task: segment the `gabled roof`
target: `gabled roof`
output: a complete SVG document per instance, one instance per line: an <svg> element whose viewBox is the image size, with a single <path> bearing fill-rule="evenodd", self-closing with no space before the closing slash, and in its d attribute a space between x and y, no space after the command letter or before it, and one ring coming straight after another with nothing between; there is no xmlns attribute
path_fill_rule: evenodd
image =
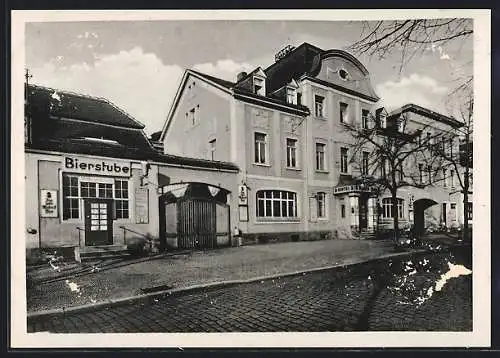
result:
<svg viewBox="0 0 500 358"><path fill-rule="evenodd" d="M400 116L405 113L410 112L421 115L428 118L444 123L456 128L462 127L465 124L459 121L458 121L452 117L447 116L434 111L415 104L409 103L391 112L387 116L388 120L396 118Z"/></svg>
<svg viewBox="0 0 500 358"><path fill-rule="evenodd" d="M36 85L28 85L28 90L27 99L32 113L42 113L58 117L62 117L97 123L112 125L130 128L143 129L145 126L130 115L106 99L79 94Z"/></svg>

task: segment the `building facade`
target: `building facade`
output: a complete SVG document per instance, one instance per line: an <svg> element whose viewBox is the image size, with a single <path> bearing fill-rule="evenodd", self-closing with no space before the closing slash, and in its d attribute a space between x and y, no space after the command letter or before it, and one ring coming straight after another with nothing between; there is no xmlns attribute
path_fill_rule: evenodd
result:
<svg viewBox="0 0 500 358"><path fill-rule="evenodd" d="M340 50L324 50L306 43L296 48L287 47L276 56L275 63L264 69L260 67L249 73L240 73L233 83L192 70L186 70L159 139L163 142L165 153L191 157L232 162L240 168L237 178L239 196L238 205L239 227L248 241L257 238L283 238L291 240L305 238L352 237L361 232L371 232L380 227L389 227L392 220L390 194L382 192L376 195L369 189L359 185L360 172L353 165L353 136L345 127L354 124L362 126L376 111L379 98L372 87L368 70L352 55ZM461 193L452 181L458 173L445 173L449 177L447 186L434 184L420 188L408 186L398 192L400 222L405 226L415 224L414 202L418 205L418 224L430 227L433 221L450 226L461 224ZM409 118L408 123L448 131L459 125L454 119L411 105L389 114L389 118L404 116Z"/></svg>
<svg viewBox="0 0 500 358"><path fill-rule="evenodd" d="M91 252L119 250L139 241L146 241L158 248L199 247L218 247L231 245L231 227L236 226L237 215L235 202L237 166L227 163L167 155L155 149L143 131L143 125L105 99L86 96L38 86L28 85L27 89L25 149L26 248L28 256L40 249L63 248L74 251L75 257Z"/></svg>

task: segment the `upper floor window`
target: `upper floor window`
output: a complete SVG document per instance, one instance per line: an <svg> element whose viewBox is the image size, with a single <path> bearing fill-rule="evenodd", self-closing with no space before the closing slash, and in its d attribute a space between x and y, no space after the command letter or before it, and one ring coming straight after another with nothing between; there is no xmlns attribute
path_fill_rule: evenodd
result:
<svg viewBox="0 0 500 358"><path fill-rule="evenodd" d="M419 183L422 184L423 184L424 181L423 176L423 164L421 163L418 164L419 178Z"/></svg>
<svg viewBox="0 0 500 358"><path fill-rule="evenodd" d="M363 151L362 154L362 166L361 171L362 175L368 175L368 172L369 152Z"/></svg>
<svg viewBox="0 0 500 358"><path fill-rule="evenodd" d="M209 141L209 148L210 158L212 161L215 160L216 148L216 139L213 139Z"/></svg>
<svg viewBox="0 0 500 358"><path fill-rule="evenodd" d="M266 164L267 162L267 135L263 133L256 132L254 135L254 139L255 143L254 142L255 149L254 162L260 164Z"/></svg>
<svg viewBox="0 0 500 358"><path fill-rule="evenodd" d="M317 206L317 217L320 218L326 218L326 194L323 192L319 192L316 194Z"/></svg>
<svg viewBox="0 0 500 358"><path fill-rule="evenodd" d="M442 173L443 187L447 187L448 186L446 174L446 169L442 169Z"/></svg>
<svg viewBox="0 0 500 358"><path fill-rule="evenodd" d="M450 170L450 183L452 188L456 187L455 186L455 172L454 170Z"/></svg>
<svg viewBox="0 0 500 358"><path fill-rule="evenodd" d="M340 103L340 123L347 123L348 121L348 104L341 102Z"/></svg>
<svg viewBox="0 0 500 358"><path fill-rule="evenodd" d="M265 96L265 80L259 77L253 77L254 93L261 96Z"/></svg>
<svg viewBox="0 0 500 358"><path fill-rule="evenodd" d="M296 193L282 190L261 190L256 193L257 206L256 204L256 217L292 218L297 217L297 197Z"/></svg>
<svg viewBox="0 0 500 358"><path fill-rule="evenodd" d="M288 138L286 139L287 157L287 167L292 168L296 168L297 166L297 139Z"/></svg>
<svg viewBox="0 0 500 358"><path fill-rule="evenodd" d="M398 131L400 132L404 132L405 124L405 123L404 119L400 118L401 119L398 119L397 123L398 127Z"/></svg>
<svg viewBox="0 0 500 358"><path fill-rule="evenodd" d="M362 109L361 121L361 125L362 129L368 129L369 111L365 109Z"/></svg>
<svg viewBox="0 0 500 358"><path fill-rule="evenodd" d="M298 92L297 93L297 104L300 105L302 104L302 93Z"/></svg>
<svg viewBox="0 0 500 358"><path fill-rule="evenodd" d="M341 158L341 167L340 169L341 173L348 173L348 149L344 147L343 146L340 150Z"/></svg>
<svg viewBox="0 0 500 358"><path fill-rule="evenodd" d="M325 164L325 151L326 145L322 143L316 143L316 170L319 171L323 171L326 169Z"/></svg>
<svg viewBox="0 0 500 358"><path fill-rule="evenodd" d="M297 95L296 97L296 89L291 87L286 87L286 97L287 103L292 104L296 104L297 100L296 102Z"/></svg>
<svg viewBox="0 0 500 358"><path fill-rule="evenodd" d="M314 112L316 117L323 117L325 116L324 109L324 105L325 99L324 97L319 95L315 95L314 97L315 107L315 112Z"/></svg>
<svg viewBox="0 0 500 358"><path fill-rule="evenodd" d="M428 178L428 184L432 184L432 166L430 165L427 166Z"/></svg>
<svg viewBox="0 0 500 358"><path fill-rule="evenodd" d="M392 198L386 198L382 199L382 217L385 218L393 218L394 213L393 212ZM397 198L397 206L398 218L403 220L404 216L404 200L400 198Z"/></svg>

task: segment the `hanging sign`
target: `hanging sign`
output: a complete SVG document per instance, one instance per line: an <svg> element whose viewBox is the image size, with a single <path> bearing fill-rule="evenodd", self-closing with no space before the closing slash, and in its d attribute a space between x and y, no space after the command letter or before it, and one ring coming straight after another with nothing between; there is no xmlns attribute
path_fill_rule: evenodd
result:
<svg viewBox="0 0 500 358"><path fill-rule="evenodd" d="M54 218L58 217L58 209L57 190L49 190L42 189L40 192L40 217L50 217Z"/></svg>
<svg viewBox="0 0 500 358"><path fill-rule="evenodd" d="M248 205L248 189L246 185L239 185L238 190L239 205Z"/></svg>

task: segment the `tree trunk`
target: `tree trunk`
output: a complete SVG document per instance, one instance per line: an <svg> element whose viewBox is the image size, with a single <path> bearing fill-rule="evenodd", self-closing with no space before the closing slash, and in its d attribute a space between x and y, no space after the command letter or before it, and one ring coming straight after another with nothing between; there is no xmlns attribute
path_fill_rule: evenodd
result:
<svg viewBox="0 0 500 358"><path fill-rule="evenodd" d="M462 239L465 243L466 242L468 238L468 207L469 199L468 201L469 181L469 170L468 166L467 166L465 171L463 199L463 207L464 205L463 214L463 226Z"/></svg>
<svg viewBox="0 0 500 358"><path fill-rule="evenodd" d="M395 243L397 243L399 238L399 217L397 201L397 189L391 191L392 203L392 210L394 227L394 231L393 238Z"/></svg>

